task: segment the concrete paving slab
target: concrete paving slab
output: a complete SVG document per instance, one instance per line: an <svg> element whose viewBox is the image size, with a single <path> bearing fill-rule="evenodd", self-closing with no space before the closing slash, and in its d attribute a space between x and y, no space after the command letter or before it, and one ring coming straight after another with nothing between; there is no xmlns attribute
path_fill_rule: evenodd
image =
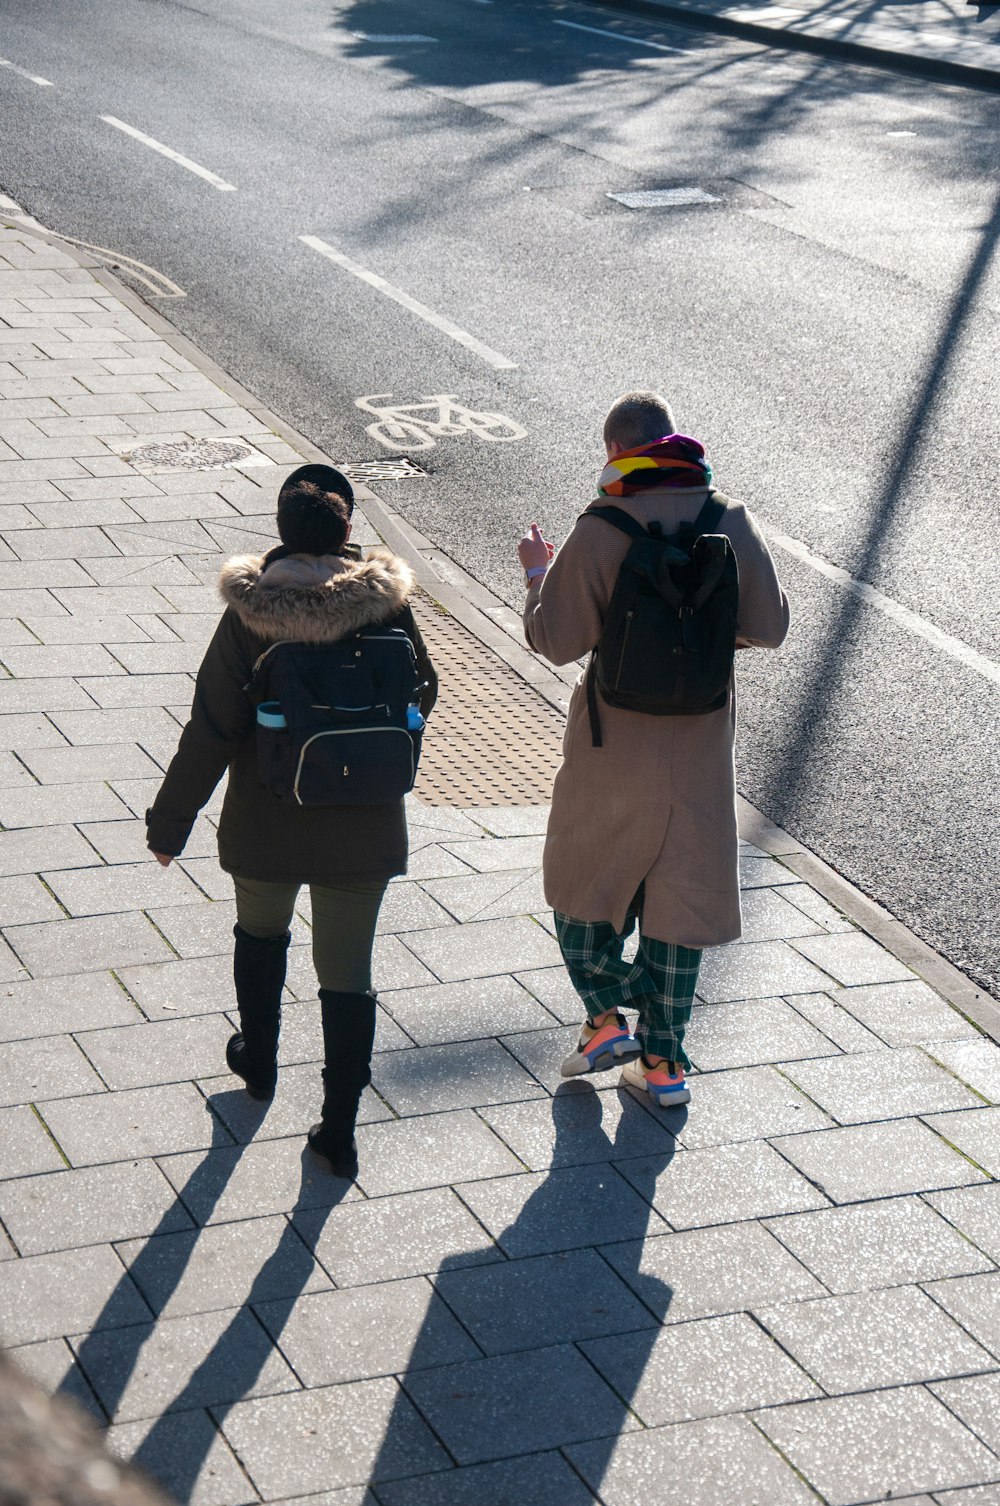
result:
<svg viewBox="0 0 1000 1506"><path fill-rule="evenodd" d="M482 1506L486 1501L492 1506L593 1506L596 1498L557 1452L546 1452L521 1458L462 1468L409 1480L382 1483L378 1488L381 1506ZM324 1506L324 1500L316 1497L316 1506ZM301 1501L298 1506L312 1506Z"/></svg>
<svg viewBox="0 0 1000 1506"><path fill-rule="evenodd" d="M563 966L517 972L513 975L520 984L531 992L562 1024L579 1024L583 1020L585 1012Z"/></svg>
<svg viewBox="0 0 1000 1506"><path fill-rule="evenodd" d="M286 1298L293 1299L305 1293L330 1289L331 1280L284 1216L272 1215L121 1242L115 1246L133 1281L157 1317L176 1317ZM326 1210L317 1216L320 1223L327 1215Z"/></svg>
<svg viewBox="0 0 1000 1506"><path fill-rule="evenodd" d="M155 1164L149 1161L132 1161L79 1169L65 1169L0 1184L0 1219L23 1256L51 1253L151 1233L155 1228L165 1232L190 1226L191 1221Z"/></svg>
<svg viewBox="0 0 1000 1506"><path fill-rule="evenodd" d="M89 1249L84 1259L76 1249L0 1262L0 1342L10 1347L72 1333L147 1321L150 1312L111 1246L105 1244Z"/></svg>
<svg viewBox="0 0 1000 1506"><path fill-rule="evenodd" d="M514 919L477 922L458 927L415 932L404 938L408 949L443 982L477 978L555 964L560 958L558 946L554 939L530 919L522 916Z"/></svg>
<svg viewBox="0 0 1000 1506"><path fill-rule="evenodd" d="M394 1193L455 1184L467 1185L474 1179L521 1172L522 1166L484 1122L467 1109L359 1127L360 1185L366 1197L379 1197Z"/></svg>
<svg viewBox="0 0 1000 1506"><path fill-rule="evenodd" d="M197 1088L186 1082L165 1086L149 1087L88 1096L80 1099L65 1098L38 1104L38 1111L69 1163L77 1167L123 1161L204 1148L220 1142L224 1135Z"/></svg>
<svg viewBox="0 0 1000 1506"><path fill-rule="evenodd" d="M380 993L380 1003L400 1024L417 1045L431 1045L481 1039L519 1029L530 1030L551 1027L551 1017L532 995L511 977L501 975L497 977L460 983L432 985L408 990L388 990Z"/></svg>
<svg viewBox="0 0 1000 1506"><path fill-rule="evenodd" d="M825 1061L791 1062L783 1065L782 1072L841 1124L857 1124L944 1110L974 1107L983 1101L914 1047L867 1053L859 1067L857 1060L844 1056Z"/></svg>
<svg viewBox="0 0 1000 1506"><path fill-rule="evenodd" d="M832 1130L773 1140L774 1147L838 1204L985 1181L985 1174L955 1152L917 1119L901 1119L884 1123Z"/></svg>
<svg viewBox="0 0 1000 1506"><path fill-rule="evenodd" d="M66 1340L52 1339L10 1350L10 1358L49 1395L59 1394L69 1398L86 1412L100 1428L107 1424L107 1416L97 1399Z"/></svg>
<svg viewBox="0 0 1000 1506"><path fill-rule="evenodd" d="M354 1288L256 1304L255 1311L307 1388L441 1366L480 1357L482 1353L424 1276Z"/></svg>
<svg viewBox="0 0 1000 1506"><path fill-rule="evenodd" d="M753 1414L755 1422L832 1506L846 1506L855 1502L976 1483L1000 1477L1000 1460L986 1449L934 1396L922 1389L909 1387L776 1408Z"/></svg>
<svg viewBox="0 0 1000 1506"><path fill-rule="evenodd" d="M679 1329L669 1327L652 1336L635 1333L584 1342L580 1347L589 1360L621 1396L629 1398L631 1409L649 1427L745 1410L755 1405L778 1405L821 1395L820 1387L747 1314L741 1313L691 1321Z"/></svg>
<svg viewBox="0 0 1000 1506"><path fill-rule="evenodd" d="M122 984L146 1016L157 1021L196 1014L221 1013L234 1006L231 953L213 957L186 959L177 959L135 967L124 967L115 970Z"/></svg>
<svg viewBox="0 0 1000 1506"><path fill-rule="evenodd" d="M6 924L30 923L63 917L64 913L52 894L35 875L20 875L0 878L0 912Z"/></svg>
<svg viewBox="0 0 1000 1506"><path fill-rule="evenodd" d="M47 827L70 822L125 818L128 812L122 801L104 783L84 782L44 786L28 786L0 793L0 819L7 830L34 827Z"/></svg>
<svg viewBox="0 0 1000 1506"><path fill-rule="evenodd" d="M698 997L708 1003L719 1003L746 999L765 998L792 993L824 992L830 984L829 976L815 967L783 941L741 942L708 951L703 959L698 986Z"/></svg>
<svg viewBox="0 0 1000 1506"><path fill-rule="evenodd" d="M72 1341L79 1363L107 1413L117 1423L165 1416L172 1412L301 1389L299 1382L249 1308L231 1308L107 1330Z"/></svg>
<svg viewBox="0 0 1000 1506"><path fill-rule="evenodd" d="M856 1053L880 1049L885 1044L880 1037L868 1029L842 1004L836 1002L828 993L814 994L795 994L786 996L786 1002L814 1025L844 1053Z"/></svg>
<svg viewBox="0 0 1000 1506"><path fill-rule="evenodd" d="M106 1087L75 1042L69 1036L59 1035L0 1044L0 1107L22 1104L63 1096L69 1097L86 1093L103 1093Z"/></svg>
<svg viewBox="0 0 1000 1506"><path fill-rule="evenodd" d="M233 1031L224 1016L207 1014L183 1020L167 1020L78 1033L78 1042L105 1082L113 1089L140 1088L169 1083L176 1083L215 1074L225 1061L225 1045Z"/></svg>
<svg viewBox="0 0 1000 1506"><path fill-rule="evenodd" d="M262 1142L245 1147L224 1147L162 1158L158 1163L197 1224L220 1223L313 1207L320 1208L333 1207L345 1199L361 1196L352 1184L329 1174L325 1164L297 1138Z"/></svg>
<svg viewBox="0 0 1000 1506"><path fill-rule="evenodd" d="M815 1299L769 1308L756 1308L755 1315L784 1349L830 1394L875 1390L955 1375L989 1371L995 1367L995 1359L915 1286L895 1289Z"/></svg>
<svg viewBox="0 0 1000 1506"><path fill-rule="evenodd" d="M132 1461L189 1506L256 1506L260 1499L215 1423L205 1410L173 1413L162 1419L117 1425L107 1430L106 1441L110 1452L125 1461Z"/></svg>
<svg viewBox="0 0 1000 1506"><path fill-rule="evenodd" d="M983 1345L995 1356L1000 1355L1000 1273L992 1272L979 1275L957 1277L928 1284L925 1289L949 1313L954 1317Z"/></svg>
<svg viewBox="0 0 1000 1506"><path fill-rule="evenodd" d="M1000 1046L979 1036L976 1040L949 1042L942 1044L935 1043L927 1047L928 1053L977 1094L991 1103L1000 1103Z"/></svg>
<svg viewBox="0 0 1000 1506"><path fill-rule="evenodd" d="M449 1468L450 1460L410 1401L400 1391L394 1379L382 1378L343 1385L307 1390L285 1396L239 1403L228 1410L221 1422L223 1433L236 1451L252 1481L265 1500L279 1500L290 1492L305 1493L400 1476L415 1472Z"/></svg>
<svg viewBox="0 0 1000 1506"><path fill-rule="evenodd" d="M124 864L43 874L43 878L69 914L75 917L113 914L167 904L205 904L204 896L176 864L164 871L158 864Z"/></svg>
<svg viewBox="0 0 1000 1506"><path fill-rule="evenodd" d="M330 1211L296 1211L292 1224L340 1288L433 1273L442 1267L452 1272L467 1266L492 1265L504 1258L493 1240L448 1187L345 1203Z"/></svg>
<svg viewBox="0 0 1000 1506"><path fill-rule="evenodd" d="M703 1072L797 1059L837 1055L839 1050L830 1040L781 999L766 999L744 1002L703 1005L694 1009L685 1038L685 1049L699 1071Z"/></svg>
<svg viewBox="0 0 1000 1506"><path fill-rule="evenodd" d="M518 1101L544 1096L544 1090L496 1040L426 1046L421 1051L398 1051L379 1056L374 1073L374 1081L379 1093L399 1116L404 1116Z"/></svg>
<svg viewBox="0 0 1000 1506"><path fill-rule="evenodd" d="M885 1201L826 1210L770 1220L766 1227L820 1280L834 1293L866 1291L918 1281L930 1281L950 1274L992 1271L995 1264L925 1203L916 1198L896 1198Z"/></svg>
<svg viewBox="0 0 1000 1506"><path fill-rule="evenodd" d="M931 1384L928 1388L995 1452L1000 1452L1000 1372L988 1375L974 1376Z"/></svg>
<svg viewBox="0 0 1000 1506"><path fill-rule="evenodd" d="M65 1162L53 1140L36 1114L27 1106L0 1109L0 1181L64 1168Z"/></svg>
<svg viewBox="0 0 1000 1506"><path fill-rule="evenodd" d="M577 1250L514 1260L477 1269L441 1269L434 1279L435 1287L486 1355L495 1355L613 1335L612 1344L618 1344L621 1334L657 1328L657 1319L593 1250ZM647 1349L651 1340L644 1336Z"/></svg>
<svg viewBox="0 0 1000 1506"><path fill-rule="evenodd" d="M843 1007L889 1046L904 1046L949 1040L981 1040L977 1030L924 983L914 980L909 982L887 983L841 989L832 994L834 1003Z"/></svg>
<svg viewBox="0 0 1000 1506"><path fill-rule="evenodd" d="M950 1114L926 1114L925 1120L949 1145L953 1145L991 1176L1000 1176L1000 1108L970 1108Z"/></svg>
<svg viewBox="0 0 1000 1506"><path fill-rule="evenodd" d="M558 1447L597 1435L631 1431L638 1426L621 1401L573 1346L565 1345L530 1352L498 1356L405 1375L404 1388L459 1464L470 1464Z"/></svg>
<svg viewBox="0 0 1000 1506"><path fill-rule="evenodd" d="M676 1122L677 1115L657 1117L629 1094L610 1087L604 1092L575 1091L538 1102L480 1107L479 1113L531 1171L541 1171L553 1167L617 1160L654 1154L672 1155L675 1140L665 1121Z"/></svg>
<svg viewBox="0 0 1000 1506"><path fill-rule="evenodd" d="M793 1301L826 1294L820 1282L758 1222L747 1222L679 1232L602 1246L601 1254L650 1308L667 1323L734 1312L775 1301Z"/></svg>
<svg viewBox="0 0 1000 1506"><path fill-rule="evenodd" d="M303 1139L320 1114L323 1097L323 1089L319 1062L283 1067L279 1070L276 1094L270 1102L255 1100L245 1091L242 1082L231 1074L199 1080L198 1087L205 1096L213 1116L223 1124L238 1143L245 1144L257 1141L295 1136ZM366 1088L362 1094L357 1120L359 1124L392 1119L393 1112L372 1088Z"/></svg>
<svg viewBox="0 0 1000 1506"><path fill-rule="evenodd" d="M832 1127L834 1122L778 1071L768 1065L702 1074L690 1079L693 1107L664 1111L649 1107L687 1149L698 1149ZM626 1092L645 1103L649 1103L648 1095L629 1087Z"/></svg>
<svg viewBox="0 0 1000 1506"><path fill-rule="evenodd" d="M151 962L165 959L171 955L169 948L143 913L119 913L114 915L65 920L7 927L7 939L31 974L36 977L73 976L81 972L104 971L117 965Z"/></svg>
<svg viewBox="0 0 1000 1506"><path fill-rule="evenodd" d="M619 1170L628 1181L649 1196L654 1207L674 1229L720 1224L827 1206L827 1199L765 1142L751 1142L679 1152L665 1169L647 1158L620 1163Z"/></svg>
<svg viewBox="0 0 1000 1506"><path fill-rule="evenodd" d="M456 1189L468 1207L511 1258L571 1250L626 1237L665 1232L664 1222L611 1166L598 1164L560 1168L545 1174L531 1174L465 1183ZM637 1163L625 1162L622 1171ZM659 1166L666 1158L656 1157Z"/></svg>
<svg viewBox="0 0 1000 1506"><path fill-rule="evenodd" d="M663 1427L567 1448L566 1455L607 1506L647 1506L652 1498L662 1506L687 1506L694 1501L742 1500L776 1506L815 1506L815 1494L745 1418L723 1417Z"/></svg>
<svg viewBox="0 0 1000 1506"><path fill-rule="evenodd" d="M907 967L872 939L856 932L798 939L792 943L799 952L844 985L870 985L900 980L908 982L913 981L913 975Z"/></svg>
<svg viewBox="0 0 1000 1506"><path fill-rule="evenodd" d="M927 1201L964 1235L995 1261L1000 1263L1000 1184L992 1182L980 1187L972 1187L955 1191L926 1195Z"/></svg>

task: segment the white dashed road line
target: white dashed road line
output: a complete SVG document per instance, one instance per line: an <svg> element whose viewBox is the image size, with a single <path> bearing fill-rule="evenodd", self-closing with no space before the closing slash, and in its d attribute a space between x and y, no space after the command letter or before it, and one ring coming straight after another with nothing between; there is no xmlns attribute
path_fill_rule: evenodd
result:
<svg viewBox="0 0 1000 1506"><path fill-rule="evenodd" d="M415 299L383 278L365 268L320 238L310 235L303 235L298 238L308 246L430 324L498 370L516 370L518 364L489 347L439 313Z"/></svg>
<svg viewBox="0 0 1000 1506"><path fill-rule="evenodd" d="M588 26L564 20L556 20L553 24L608 38L620 42L624 42L665 53L686 56L690 54L687 50L665 45L628 35L605 29Z"/></svg>
<svg viewBox="0 0 1000 1506"><path fill-rule="evenodd" d="M101 120L126 134L205 180L220 191L227 192L236 191L236 187L193 161L117 118L109 115L101 115Z"/></svg>
<svg viewBox="0 0 1000 1506"><path fill-rule="evenodd" d="M0 58L0 67L5 68L25 79L43 87L53 87L52 82L43 77L35 75L7 59Z"/></svg>
<svg viewBox="0 0 1000 1506"><path fill-rule="evenodd" d="M991 682L1000 686L1000 665L962 641L944 632L914 612L867 583L857 580L846 571L815 554L803 543L793 538L768 530L768 537L777 546L882 613L911 633L921 638Z"/></svg>

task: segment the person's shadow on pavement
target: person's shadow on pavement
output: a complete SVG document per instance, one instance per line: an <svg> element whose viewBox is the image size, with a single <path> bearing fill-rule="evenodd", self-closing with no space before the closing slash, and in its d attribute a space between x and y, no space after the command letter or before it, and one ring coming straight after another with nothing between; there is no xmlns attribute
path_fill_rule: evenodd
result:
<svg viewBox="0 0 1000 1506"><path fill-rule="evenodd" d="M181 1506L192 1501L200 1474L218 1434L212 1429L188 1430L182 1450L176 1448L175 1414L196 1411L208 1406L220 1431L230 1407L253 1393L268 1364L284 1365L279 1349L282 1329L294 1310L295 1298L303 1292L317 1268L315 1257L293 1226L293 1213L305 1208L322 1219L349 1194L352 1184L347 1180L329 1177L319 1169L314 1154L304 1146L302 1152L302 1177L299 1192L276 1247L261 1266L241 1306L235 1310L222 1333L171 1402L161 1408L159 1415L130 1462L153 1478L163 1480ZM255 1315L255 1306L268 1302L268 1332ZM328 1196L320 1209L316 1205L316 1185L320 1178ZM269 1385L267 1390L296 1389L298 1384L289 1371L287 1388ZM274 1300L279 1289L282 1300Z"/></svg>
<svg viewBox="0 0 1000 1506"><path fill-rule="evenodd" d="M530 1194L519 1207L527 1176L463 1185L458 1194L492 1231L504 1258L488 1265L462 1254L444 1260L432 1280L437 1291L400 1381L402 1389L369 1478L384 1506L421 1506L426 1498L416 1479L394 1487L390 1482L417 1473L404 1448L416 1407L459 1467L480 1466L447 1489L441 1475L427 1476L427 1502L489 1501L489 1506L518 1506L540 1498L574 1506L593 1501L591 1493L555 1450L566 1444L588 1443L587 1476L597 1485L621 1431L638 1427L629 1405L670 1305L672 1289L653 1275L640 1273L643 1240L649 1232L668 1233L651 1206L657 1177L670 1162L683 1116L678 1111L657 1118L619 1089L622 1114L613 1143L601 1123L617 1096L577 1083L559 1088L551 1104L555 1135L549 1171L532 1176ZM465 1359L443 1364L443 1351L455 1351L455 1321L465 1330ZM510 1205L514 1217L502 1225L504 1205ZM627 1180L614 1166L619 1161L628 1168ZM613 1246L606 1261L598 1246Z"/></svg>

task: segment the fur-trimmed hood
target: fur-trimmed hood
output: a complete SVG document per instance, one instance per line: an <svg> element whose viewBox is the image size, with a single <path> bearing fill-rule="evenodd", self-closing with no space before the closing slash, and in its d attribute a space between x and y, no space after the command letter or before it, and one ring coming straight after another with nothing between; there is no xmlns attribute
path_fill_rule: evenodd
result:
<svg viewBox="0 0 1000 1506"><path fill-rule="evenodd" d="M267 556L242 556L229 560L220 573L219 590L223 600L252 632L266 638L316 642L336 641L365 627L389 621L405 607L415 584L410 566L386 549L374 549L361 561L330 555L291 554L269 562Z"/></svg>

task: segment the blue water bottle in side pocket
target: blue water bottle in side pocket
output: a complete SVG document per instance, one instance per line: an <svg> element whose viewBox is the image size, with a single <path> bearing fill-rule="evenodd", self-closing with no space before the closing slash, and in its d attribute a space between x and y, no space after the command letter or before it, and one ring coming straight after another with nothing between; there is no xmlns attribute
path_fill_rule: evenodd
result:
<svg viewBox="0 0 1000 1506"><path fill-rule="evenodd" d="M422 732L425 726L425 720L417 703L411 703L407 709L407 730L413 733L417 733Z"/></svg>
<svg viewBox="0 0 1000 1506"><path fill-rule="evenodd" d="M259 726L273 730L283 730L288 726L280 703L276 701L267 701L259 704L256 713L256 719Z"/></svg>

